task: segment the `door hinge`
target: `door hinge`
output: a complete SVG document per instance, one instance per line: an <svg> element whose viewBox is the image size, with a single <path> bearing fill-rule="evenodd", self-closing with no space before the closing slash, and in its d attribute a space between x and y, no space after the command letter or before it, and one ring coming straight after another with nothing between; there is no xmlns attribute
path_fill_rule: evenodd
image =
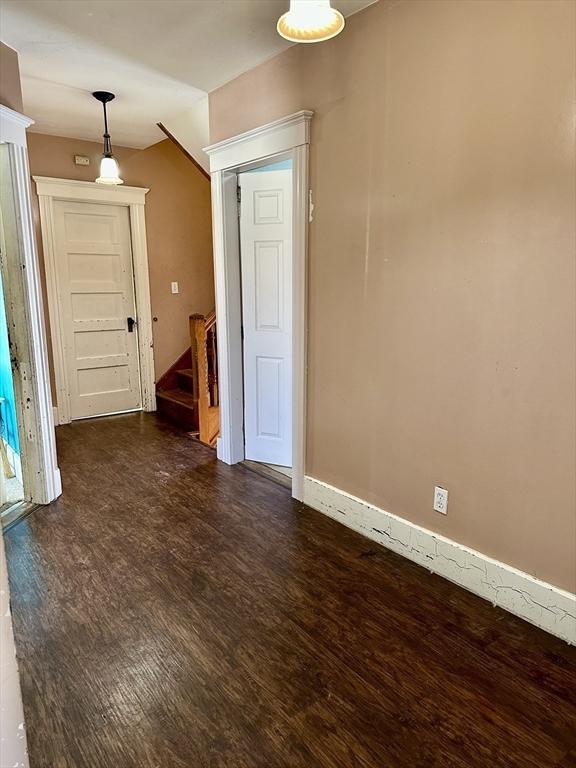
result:
<svg viewBox="0 0 576 768"><path fill-rule="evenodd" d="M237 200L238 216L240 219L241 209L241 188L238 184L237 189Z"/></svg>

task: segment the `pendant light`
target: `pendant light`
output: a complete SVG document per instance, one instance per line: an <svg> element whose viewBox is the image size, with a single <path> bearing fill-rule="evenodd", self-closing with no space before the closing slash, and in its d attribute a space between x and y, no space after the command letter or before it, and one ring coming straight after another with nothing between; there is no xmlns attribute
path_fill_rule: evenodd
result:
<svg viewBox="0 0 576 768"><path fill-rule="evenodd" d="M281 16L277 24L277 30L280 35L289 41L303 43L311 43L324 41L336 36L343 30L345 23L344 16L336 9L331 7L330 0L290 0L290 6L289 11Z"/></svg>
<svg viewBox="0 0 576 768"><path fill-rule="evenodd" d="M123 180L120 177L118 164L112 153L111 141L108 130L106 104L116 97L113 93L102 91L97 91L92 94L95 99L102 103L104 115L104 132L103 136L104 142L104 149L100 167L100 175L96 180L97 183L112 185L116 185L123 184Z"/></svg>

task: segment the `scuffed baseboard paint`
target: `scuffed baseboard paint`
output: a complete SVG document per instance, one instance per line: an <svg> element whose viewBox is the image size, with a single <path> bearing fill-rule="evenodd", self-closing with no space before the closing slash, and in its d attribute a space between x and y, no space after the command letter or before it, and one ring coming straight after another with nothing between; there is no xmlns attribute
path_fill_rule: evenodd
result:
<svg viewBox="0 0 576 768"><path fill-rule="evenodd" d="M495 560L388 512L321 481L306 476L304 487L304 503L325 514L393 551L547 631L571 644L576 644L576 595L552 586L510 566Z"/></svg>

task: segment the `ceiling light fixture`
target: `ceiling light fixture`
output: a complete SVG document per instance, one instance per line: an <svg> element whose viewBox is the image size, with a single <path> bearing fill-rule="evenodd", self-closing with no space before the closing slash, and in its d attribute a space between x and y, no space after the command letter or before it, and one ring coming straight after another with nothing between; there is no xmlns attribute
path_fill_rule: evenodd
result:
<svg viewBox="0 0 576 768"><path fill-rule="evenodd" d="M331 7L330 0L290 0L290 6L289 11L281 16L277 24L277 30L280 35L289 41L301 43L311 43L324 41L334 37L343 30L345 23L344 16L336 9Z"/></svg>
<svg viewBox="0 0 576 768"><path fill-rule="evenodd" d="M97 91L92 94L95 99L102 103L104 114L104 132L103 136L104 142L104 149L100 167L100 175L96 180L97 183L112 185L118 185L124 183L120 177L118 164L112 153L110 135L108 130L106 104L115 98L115 95L109 92L101 91Z"/></svg>

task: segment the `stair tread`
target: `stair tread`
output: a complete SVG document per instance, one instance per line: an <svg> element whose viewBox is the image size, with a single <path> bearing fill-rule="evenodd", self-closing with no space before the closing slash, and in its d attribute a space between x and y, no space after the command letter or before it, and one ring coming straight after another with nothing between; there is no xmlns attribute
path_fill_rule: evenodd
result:
<svg viewBox="0 0 576 768"><path fill-rule="evenodd" d="M177 403L193 410L196 403L192 394L182 389L176 388L178 389L166 390L157 393L155 397Z"/></svg>
<svg viewBox="0 0 576 768"><path fill-rule="evenodd" d="M194 375L193 369L189 368L190 369L181 369L176 371L176 373L185 376L189 377L193 377Z"/></svg>

